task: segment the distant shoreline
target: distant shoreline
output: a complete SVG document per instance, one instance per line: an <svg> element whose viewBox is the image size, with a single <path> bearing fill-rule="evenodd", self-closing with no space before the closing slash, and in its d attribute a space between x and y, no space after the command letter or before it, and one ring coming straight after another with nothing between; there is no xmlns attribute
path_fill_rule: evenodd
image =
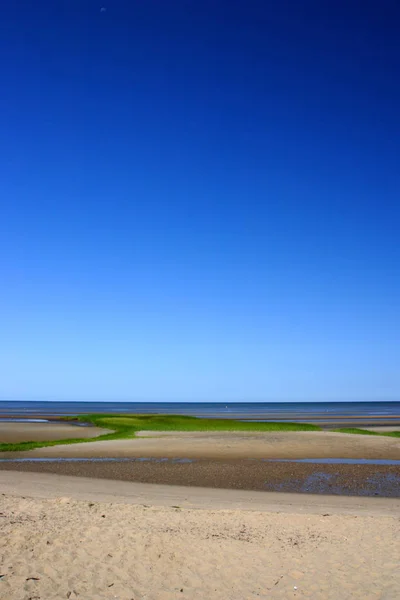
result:
<svg viewBox="0 0 400 600"><path fill-rule="evenodd" d="M246 416L246 419L242 419L239 415L234 414L213 416L211 415L204 415L205 418L221 418L246 421L251 422L260 422L264 421L269 422L290 422L309 423L318 425L323 428L346 427L393 427L400 426L400 413L395 415L385 416L364 417L359 415L335 415L330 418L325 415L309 415L300 419L294 413L276 414L270 419L265 415L261 415L265 418L250 417ZM19 414L0 413L0 419L4 422L11 421L14 419L26 419L26 422L42 419L53 423L57 422L62 423L66 423L62 419L63 416L75 416L73 415L56 415L43 413ZM73 421L68 424L75 425ZM92 426L89 422L87 426ZM78 415L83 413L75 413Z"/></svg>

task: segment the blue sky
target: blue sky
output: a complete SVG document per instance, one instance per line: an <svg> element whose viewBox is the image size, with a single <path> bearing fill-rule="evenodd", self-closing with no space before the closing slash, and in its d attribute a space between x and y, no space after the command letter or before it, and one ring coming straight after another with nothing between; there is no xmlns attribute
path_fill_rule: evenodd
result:
<svg viewBox="0 0 400 600"><path fill-rule="evenodd" d="M0 29L1 119L0 174L0 399L142 400L295 400L400 399L400 251L399 236L400 214L400 45L398 33L400 11L395 2L245 1L96 1L3 1Z"/></svg>

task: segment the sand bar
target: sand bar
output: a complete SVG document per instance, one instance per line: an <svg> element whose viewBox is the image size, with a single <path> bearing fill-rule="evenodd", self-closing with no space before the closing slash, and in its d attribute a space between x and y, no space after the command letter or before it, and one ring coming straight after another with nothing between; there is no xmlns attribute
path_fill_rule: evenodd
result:
<svg viewBox="0 0 400 600"><path fill-rule="evenodd" d="M9 453L2 453L2 458L24 457L171 457L230 459L251 458L278 458L287 459L310 458L355 458L400 459L400 438L344 434L329 432L168 432L150 432L146 431L132 439L114 440L41 448L29 452Z"/></svg>
<svg viewBox="0 0 400 600"><path fill-rule="evenodd" d="M30 423L0 422L0 443L16 443L24 441L46 441L62 439L81 438L93 438L108 432L110 430L94 427L85 427L73 425L66 423L57 423L53 422L43 423Z"/></svg>

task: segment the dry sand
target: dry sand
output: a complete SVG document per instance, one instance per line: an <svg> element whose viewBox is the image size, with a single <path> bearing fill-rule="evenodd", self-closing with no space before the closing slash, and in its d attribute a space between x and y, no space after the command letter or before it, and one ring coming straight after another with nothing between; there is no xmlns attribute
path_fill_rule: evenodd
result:
<svg viewBox="0 0 400 600"><path fill-rule="evenodd" d="M373 426L365 427L366 430L381 433L396 432L400 431L400 426L395 426L387 425L385 426Z"/></svg>
<svg viewBox="0 0 400 600"><path fill-rule="evenodd" d="M0 443L17 443L25 441L46 441L62 439L81 438L93 438L108 432L110 430L94 427L88 427L76 426L65 423L56 423L52 422L46 423L34 423L0 422Z"/></svg>
<svg viewBox="0 0 400 600"><path fill-rule="evenodd" d="M400 459L400 438L344 434L331 432L166 432L146 432L133 439L115 440L41 448L29 452L13 453L3 453L2 457L110 457L170 457L230 459L251 458L282 458L287 459L310 458L345 458Z"/></svg>
<svg viewBox="0 0 400 600"><path fill-rule="evenodd" d="M400 585L400 500L320 497L156 486L27 473L0 472L0 592L0 600L104 599L139 600L211 599L235 600L269 598L330 600L363 599L398 600Z"/></svg>

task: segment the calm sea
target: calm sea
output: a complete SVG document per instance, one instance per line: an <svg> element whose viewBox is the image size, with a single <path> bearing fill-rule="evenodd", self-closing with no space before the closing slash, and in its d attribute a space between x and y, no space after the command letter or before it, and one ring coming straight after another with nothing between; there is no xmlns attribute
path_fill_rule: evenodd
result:
<svg viewBox="0 0 400 600"><path fill-rule="evenodd" d="M225 403L197 402L193 403L177 402L62 402L42 401L38 402L28 401L0 401L0 415L33 415L45 415L49 416L82 414L91 413L153 413L189 415L203 417L210 416L228 418L251 419L285 419L306 420L311 417L318 420L331 419L337 417L361 417L374 419L392 419L400 416L400 402L377 401L373 402L305 402Z"/></svg>

